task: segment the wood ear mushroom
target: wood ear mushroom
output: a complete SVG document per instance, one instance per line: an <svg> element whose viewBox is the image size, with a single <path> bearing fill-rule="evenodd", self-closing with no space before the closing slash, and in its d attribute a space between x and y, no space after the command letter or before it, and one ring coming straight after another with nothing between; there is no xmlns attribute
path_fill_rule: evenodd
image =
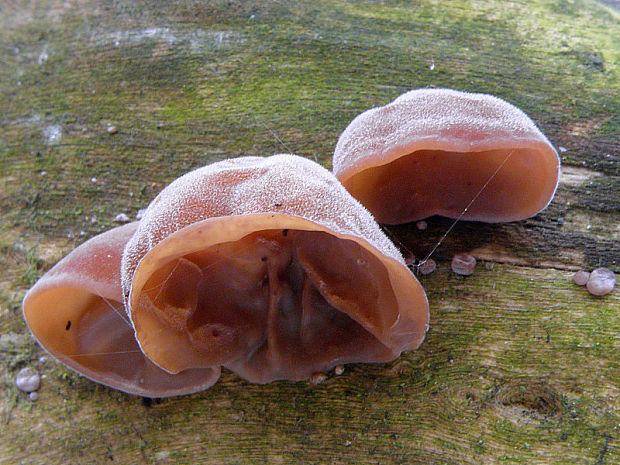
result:
<svg viewBox="0 0 620 465"><path fill-rule="evenodd" d="M546 207L554 195L559 180L560 160L555 149L525 113L507 102L491 95L462 92L448 89L418 89L405 93L387 105L369 110L356 117L340 136L333 158L334 173L352 195L368 208L380 223L397 224L418 220L434 215L488 222L502 222L520 220L534 215Z"/></svg>
<svg viewBox="0 0 620 465"><path fill-rule="evenodd" d="M92 380L132 394L154 397L188 394L208 388L216 382L220 374L219 367L189 370L178 376L171 375L152 363L140 350L134 336L134 331L125 312L121 291L120 272L121 256L125 245L137 228L136 222L107 231L85 242L60 261L39 280L27 293L23 302L23 314L29 329L41 345L58 360L74 370Z"/></svg>
<svg viewBox="0 0 620 465"><path fill-rule="evenodd" d="M25 319L38 341L59 360L94 380L131 393L152 396L175 395L205 389L217 380L222 365L253 382L264 383L279 379L301 380L344 363L388 361L421 344L428 326L428 303L423 289L405 265L401 255L369 214L328 171L308 160L290 155L280 155L267 158L247 157L224 161L188 173L163 190L150 205L140 222L118 228L86 242L59 263L30 290L23 302ZM127 351L127 355L96 356L96 354ZM144 367L139 376L131 372L131 366Z"/></svg>

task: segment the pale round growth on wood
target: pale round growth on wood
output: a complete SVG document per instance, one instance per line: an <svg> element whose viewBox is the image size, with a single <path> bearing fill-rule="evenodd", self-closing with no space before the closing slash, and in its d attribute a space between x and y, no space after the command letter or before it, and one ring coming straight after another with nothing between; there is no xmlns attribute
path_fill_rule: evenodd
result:
<svg viewBox="0 0 620 465"><path fill-rule="evenodd" d="M471 255L462 253L454 256L451 262L451 268L453 272L460 275L467 276L473 274L475 267L476 263L476 259Z"/></svg>
<svg viewBox="0 0 620 465"><path fill-rule="evenodd" d="M356 117L340 136L333 158L333 171L349 192L370 210L380 223L396 224L419 220L435 214L455 218L464 213L462 219L492 222L514 221L532 216L546 207L554 195L559 178L560 160L555 149L527 115L504 100L485 94L466 93L448 89L420 89L405 93L386 106L369 110Z"/></svg>
<svg viewBox="0 0 620 465"><path fill-rule="evenodd" d="M429 258L421 263L418 267L418 270L421 274L426 275L433 273L436 269L436 263L433 259Z"/></svg>
<svg viewBox="0 0 620 465"><path fill-rule="evenodd" d="M15 379L15 383L18 389L26 393L30 393L39 389L41 379L39 373L34 369L30 367L25 367L18 372Z"/></svg>
<svg viewBox="0 0 620 465"><path fill-rule="evenodd" d="M614 289L616 282L616 276L612 270L605 268L599 268L592 271L586 284L587 289L592 295L601 296L608 294Z"/></svg>
<svg viewBox="0 0 620 465"><path fill-rule="evenodd" d="M191 172L173 182L156 197L146 211L137 230L125 249L122 266L122 282L127 305L140 347L148 357L167 372L176 373L191 368L223 365L252 382L264 383L278 379L303 380L346 363L387 361L420 344L428 326L428 304L423 290L404 262L402 257L367 210L348 193L331 173L312 161L291 155L279 155L266 158L249 157L227 160Z"/></svg>
<svg viewBox="0 0 620 465"><path fill-rule="evenodd" d="M590 273L586 271L582 270L580 270L574 274L573 279L574 283L580 286L584 286L587 283L590 276Z"/></svg>

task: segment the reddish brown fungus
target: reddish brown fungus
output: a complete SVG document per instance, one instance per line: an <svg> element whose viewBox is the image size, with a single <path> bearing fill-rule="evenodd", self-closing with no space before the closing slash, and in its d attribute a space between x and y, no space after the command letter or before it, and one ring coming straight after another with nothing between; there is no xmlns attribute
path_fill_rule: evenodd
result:
<svg viewBox="0 0 620 465"><path fill-rule="evenodd" d="M173 376L153 364L140 350L122 303L120 276L121 255L125 245L136 229L137 222L113 229L86 242L70 253L45 274L26 295L23 302L24 317L33 335L45 349L61 362L90 379L123 391L139 395L157 397L184 394L206 389L218 380L220 372L219 367L186 371L179 376Z"/></svg>
<svg viewBox="0 0 620 465"><path fill-rule="evenodd" d="M223 161L188 173L163 190L149 207L124 252L122 270L127 305L141 349L153 362L172 374L188 369L224 365L252 382L267 382L277 379L301 380L344 363L387 361L421 344L428 322L427 300L421 287L404 263L401 255L362 206L356 202L327 170L308 160L287 154L267 158L249 157Z"/></svg>
<svg viewBox="0 0 620 465"><path fill-rule="evenodd" d="M225 161L193 171L173 182L156 197L139 222L111 230L84 243L52 268L26 295L23 305L24 315L33 334L50 353L70 367L96 381L130 393L156 397L194 392L209 387L217 380L222 364L252 382L267 382L277 379L302 380L346 363L387 361L422 343L428 324L428 305L424 291L404 263L403 258L370 215L329 172L313 162L289 154L266 158L248 157Z"/></svg>
<svg viewBox="0 0 620 465"><path fill-rule="evenodd" d="M534 215L547 206L555 192L559 176L560 161L556 151L527 115L513 105L491 95L466 93L447 89L418 89L404 94L388 105L369 110L356 117L340 136L333 159L334 173L352 195L368 208L380 223L396 224L417 220L436 214L454 218L492 222L514 221Z"/></svg>

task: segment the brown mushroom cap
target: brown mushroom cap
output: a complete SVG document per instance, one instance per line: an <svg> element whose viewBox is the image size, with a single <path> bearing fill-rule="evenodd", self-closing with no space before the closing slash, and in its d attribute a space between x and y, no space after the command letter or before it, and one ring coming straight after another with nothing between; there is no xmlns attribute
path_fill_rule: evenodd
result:
<svg viewBox="0 0 620 465"><path fill-rule="evenodd" d="M355 201L327 170L308 160L288 154L266 158L246 157L220 162L188 173L164 189L149 206L137 230L125 249L122 264L122 284L140 348L158 365L172 374L189 368L223 364L252 382L268 382L276 379L307 380L313 373L345 363L387 361L420 344L428 326L428 305L424 292L395 247L384 235L368 211Z"/></svg>
<svg viewBox="0 0 620 465"><path fill-rule="evenodd" d="M471 201L479 194L462 219L490 222L514 221L532 216L546 207L554 195L559 177L560 162L557 152L528 116L513 105L492 95L468 93L447 89L420 89L405 93L388 105L369 110L356 117L340 136L333 159L333 172L351 194L369 209L379 222L391 224L403 223L437 215L458 218Z"/></svg>
<svg viewBox="0 0 620 465"><path fill-rule="evenodd" d="M120 280L120 265L123 248L138 226L136 222L109 231L93 238L81 245L60 261L40 279L26 295L23 302L24 317L33 335L46 350L61 362L83 375L95 381L129 393L145 396L160 397L192 393L208 388L218 380L220 372L220 367L189 370L178 375L172 375L162 370L148 360L140 350L123 307Z"/></svg>

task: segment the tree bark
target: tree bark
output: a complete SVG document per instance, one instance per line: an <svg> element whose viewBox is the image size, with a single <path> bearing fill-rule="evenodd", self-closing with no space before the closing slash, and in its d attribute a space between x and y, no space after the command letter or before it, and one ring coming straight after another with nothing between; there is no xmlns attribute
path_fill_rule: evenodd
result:
<svg viewBox="0 0 620 465"><path fill-rule="evenodd" d="M612 464L620 462L620 293L595 298L571 281L575 271L603 266L620 271L620 122L620 14L616 2L572 1L381 1L242 1L116 2L38 0L30 2L3 2L0 6L0 289L1 405L0 462L28 464L119 463L484 464L505 463ZM114 226L117 213L133 217L168 183L188 170L229 157L295 152L329 167L338 135L358 113L390 101L409 89L430 86L491 93L516 105L530 115L560 152L564 171L553 203L535 218L507 224L458 223L433 254L439 270L420 279L427 292L431 310L430 329L422 346L389 364L348 366L341 376L330 373L323 384L281 382L254 386L225 371L216 386L196 395L149 401L102 387L70 371L47 356L30 335L21 316L20 301L33 282L78 243ZM453 222L433 216L423 232L413 224L385 228L401 248L424 258ZM16 389L14 376L23 366L34 366L44 377L36 403ZM457 276L450 271L450 258L457 252L469 252L481 261L471 277Z"/></svg>

